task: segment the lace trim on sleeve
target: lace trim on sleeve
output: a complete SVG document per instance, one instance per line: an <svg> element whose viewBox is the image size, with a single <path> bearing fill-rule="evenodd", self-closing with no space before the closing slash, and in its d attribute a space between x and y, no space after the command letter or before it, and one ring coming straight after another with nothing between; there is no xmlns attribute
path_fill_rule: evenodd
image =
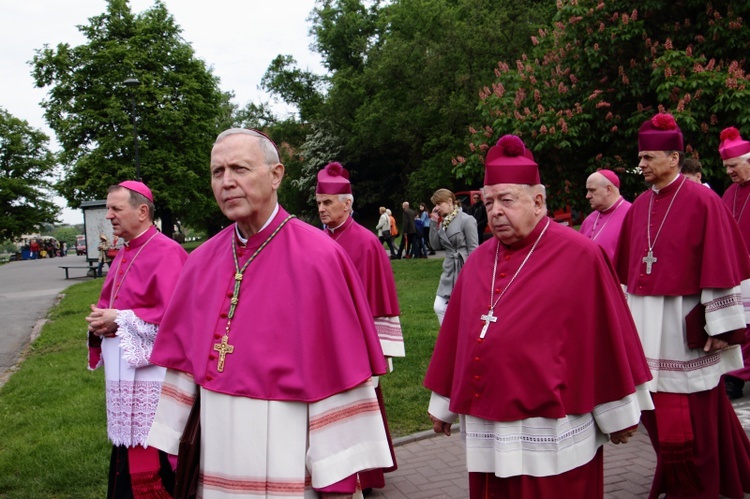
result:
<svg viewBox="0 0 750 499"><path fill-rule="evenodd" d="M148 323L138 318L132 310L119 310L115 322L118 326L117 334L120 338L120 347L123 351L123 358L131 367L136 368L142 367L150 365L149 359L152 351L156 335L158 331L158 326L154 324Z"/></svg>

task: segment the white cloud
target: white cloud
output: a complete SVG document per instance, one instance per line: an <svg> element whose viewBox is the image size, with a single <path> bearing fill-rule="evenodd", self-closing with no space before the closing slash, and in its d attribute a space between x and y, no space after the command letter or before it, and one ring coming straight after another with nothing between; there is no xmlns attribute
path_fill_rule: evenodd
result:
<svg viewBox="0 0 750 499"><path fill-rule="evenodd" d="M261 78L271 61L279 54L291 54L301 67L323 74L320 57L308 49L312 41L308 35L310 24L307 19L315 4L314 0L215 0L211 2L192 0L162 0L183 31L183 37L221 80L221 90L235 92L235 103L242 106L251 101L256 103L269 101L270 97L258 88ZM70 2L55 0L29 0L21 2L4 0L0 20L0 106L16 117L28 121L32 127L43 130L53 139L52 148L57 148L53 133L46 125L40 105L46 94L44 89L35 88L29 63L36 50L47 44L54 48L58 43L78 45L86 41L75 26L88 24L88 18L106 12L105 0L77 0ZM65 223L82 223L82 212L65 208L61 214ZM130 0L132 12L141 12L154 5L152 0ZM276 103L276 112L290 112L285 106ZM65 204L59 199L55 199L61 205Z"/></svg>

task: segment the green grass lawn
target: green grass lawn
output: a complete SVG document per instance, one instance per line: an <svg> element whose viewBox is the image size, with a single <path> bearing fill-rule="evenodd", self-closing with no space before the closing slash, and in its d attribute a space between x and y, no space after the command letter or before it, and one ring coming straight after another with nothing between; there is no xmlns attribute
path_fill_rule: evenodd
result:
<svg viewBox="0 0 750 499"><path fill-rule="evenodd" d="M71 286L60 303L52 310L39 338L30 346L27 357L20 368L0 390L0 498L105 498L110 448L106 433L103 370L91 372L86 369L85 320L90 304L97 302L102 280L93 280ZM438 323L432 307L441 269L441 259L392 261L401 307L401 318L406 348L406 358L394 359L394 372L381 378L392 436L396 437L431 428L426 412L429 395L422 382L438 331Z"/></svg>

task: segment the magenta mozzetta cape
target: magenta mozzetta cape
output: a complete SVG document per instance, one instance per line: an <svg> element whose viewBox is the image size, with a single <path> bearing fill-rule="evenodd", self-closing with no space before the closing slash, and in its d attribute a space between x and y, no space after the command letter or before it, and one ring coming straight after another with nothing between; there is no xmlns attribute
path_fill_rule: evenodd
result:
<svg viewBox="0 0 750 499"><path fill-rule="evenodd" d="M624 221L614 262L621 282L627 285L628 293L643 296L677 296L694 295L707 288L728 289L739 285L741 281L750 277L750 260L741 234L729 211L716 193L679 175L677 179L654 195L651 190L644 192L635 200ZM651 275L646 273L646 265L642 260L648 252L647 226L649 221L649 205L652 204L651 225L651 237L652 243L680 185L683 185L673 203L660 234L653 247L653 254L657 261L653 266Z"/></svg>
<svg viewBox="0 0 750 499"><path fill-rule="evenodd" d="M621 197L609 208L603 212L593 211L582 223L580 229L580 233L586 237L593 240L603 248L610 260L613 260L622 225L625 217L631 206L631 203ZM595 234L591 233L596 230Z"/></svg>
<svg viewBox="0 0 750 499"><path fill-rule="evenodd" d="M375 235L349 217L341 227L336 229L333 238L347 251L359 273L366 292L373 317L392 317L400 315L397 293L391 265L383 246Z"/></svg>
<svg viewBox="0 0 750 499"><path fill-rule="evenodd" d="M488 311L493 266L497 245L494 239L481 245L471 254L461 272L451 297L424 383L427 388L450 399L450 411L494 421L515 421L533 417L561 418L567 415L590 413L597 405L622 399L651 377L626 301L612 269L601 248L572 229L550 222L549 227L533 253L495 309L498 322L491 324L484 340L479 338L484 322L479 318ZM548 220L546 216L527 238L507 248L501 245L497 270L495 298L506 287Z"/></svg>
<svg viewBox="0 0 750 499"><path fill-rule="evenodd" d="M750 195L750 181L743 184L734 183L727 189L722 197L723 202L728 208L733 217L737 222L744 240L746 248L750 249L750 205L749 199Z"/></svg>
<svg viewBox="0 0 750 499"><path fill-rule="evenodd" d="M223 372L217 370L218 358L213 346L220 342L226 326L235 273L231 245L236 244L235 227L231 225L199 247L189 256L160 330L151 359L152 363L192 374L198 384L209 390L230 395L270 400L313 402L357 386L373 375L386 373L386 365L366 297L355 268L343 249L320 230L293 218L285 225L245 271L236 312L232 322L229 340L235 351L227 355ZM237 252L241 267L288 215L282 208L266 228L249 239L246 249Z"/></svg>
<svg viewBox="0 0 750 499"><path fill-rule="evenodd" d="M110 265L97 306L101 308L113 308L123 310L133 310L136 316L147 323L160 324L182 267L187 257L187 253L179 244L160 233L153 225L143 234L131 240L127 246L122 247ZM115 289L114 299L110 305L113 289Z"/></svg>

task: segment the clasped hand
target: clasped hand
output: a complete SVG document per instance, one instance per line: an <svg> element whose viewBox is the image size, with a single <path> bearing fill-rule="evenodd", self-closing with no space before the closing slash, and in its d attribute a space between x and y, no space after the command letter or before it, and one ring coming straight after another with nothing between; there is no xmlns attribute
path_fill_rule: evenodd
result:
<svg viewBox="0 0 750 499"><path fill-rule="evenodd" d="M108 309L98 308L94 305L90 305L91 313L85 319L88 323L88 331L98 336L105 337L111 337L115 336L118 327L115 321L117 314L117 309Z"/></svg>

